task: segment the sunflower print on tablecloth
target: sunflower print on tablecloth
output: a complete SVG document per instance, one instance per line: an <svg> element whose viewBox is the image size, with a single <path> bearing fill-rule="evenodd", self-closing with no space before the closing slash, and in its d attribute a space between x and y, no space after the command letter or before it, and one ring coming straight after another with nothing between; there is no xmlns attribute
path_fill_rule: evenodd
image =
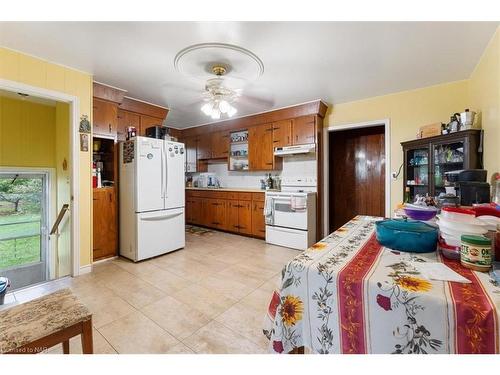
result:
<svg viewBox="0 0 500 375"><path fill-rule="evenodd" d="M404 289L412 292L416 292L420 291L422 292L426 292L432 289L432 284L428 281L417 277L409 276L403 275L405 276L399 276L395 281L397 285Z"/></svg>
<svg viewBox="0 0 500 375"><path fill-rule="evenodd" d="M300 298L292 295L287 295L284 299L280 310L280 314L284 325L289 327L295 325L295 323L301 320L303 315L304 307L303 303Z"/></svg>

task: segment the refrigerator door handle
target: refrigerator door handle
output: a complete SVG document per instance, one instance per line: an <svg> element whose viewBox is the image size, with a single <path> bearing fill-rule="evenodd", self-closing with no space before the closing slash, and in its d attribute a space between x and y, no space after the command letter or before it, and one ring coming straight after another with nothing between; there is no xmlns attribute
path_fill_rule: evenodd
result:
<svg viewBox="0 0 500 375"><path fill-rule="evenodd" d="M176 212L171 214L155 216L153 217L144 217L140 219L143 221L157 221L171 218L176 217L183 214L183 211L179 212Z"/></svg>
<svg viewBox="0 0 500 375"><path fill-rule="evenodd" d="M161 198L165 198L165 189L164 179L165 170L164 172L165 166L165 160L164 162L165 154L164 156L165 151L164 147L162 147L161 152Z"/></svg>
<svg viewBox="0 0 500 375"><path fill-rule="evenodd" d="M165 194L164 198L168 198L168 174L169 170L168 159L168 145L165 141L164 143L165 161Z"/></svg>

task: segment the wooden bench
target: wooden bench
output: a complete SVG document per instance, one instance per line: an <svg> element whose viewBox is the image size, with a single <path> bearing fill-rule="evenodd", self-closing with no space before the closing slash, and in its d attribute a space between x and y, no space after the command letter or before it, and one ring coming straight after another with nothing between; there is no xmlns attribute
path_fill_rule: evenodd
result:
<svg viewBox="0 0 500 375"><path fill-rule="evenodd" d="M77 335L81 335L83 354L93 354L92 323L92 314L69 289L63 289L31 301L0 311L0 353L17 354L29 354L38 353L58 344L63 344L63 354L69 354L69 339Z"/></svg>

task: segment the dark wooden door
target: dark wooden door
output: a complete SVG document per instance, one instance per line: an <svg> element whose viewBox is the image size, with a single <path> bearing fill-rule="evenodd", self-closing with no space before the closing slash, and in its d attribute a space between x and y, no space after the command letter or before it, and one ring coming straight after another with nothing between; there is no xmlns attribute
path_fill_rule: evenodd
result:
<svg viewBox="0 0 500 375"><path fill-rule="evenodd" d="M357 215L385 216L385 149L384 126L367 128L330 132L329 137L329 171L330 231L335 230Z"/></svg>

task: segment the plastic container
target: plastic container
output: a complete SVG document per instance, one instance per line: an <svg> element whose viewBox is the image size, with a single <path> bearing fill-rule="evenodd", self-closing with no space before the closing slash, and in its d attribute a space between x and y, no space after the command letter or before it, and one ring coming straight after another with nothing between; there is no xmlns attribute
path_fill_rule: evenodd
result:
<svg viewBox="0 0 500 375"><path fill-rule="evenodd" d="M416 206L418 205L405 204L404 209L406 215L412 219L417 220L426 221L430 220L436 216L438 210L434 207Z"/></svg>
<svg viewBox="0 0 500 375"><path fill-rule="evenodd" d="M492 247L491 241L489 238L482 236L466 235L462 235L461 240L461 252L460 261L463 266L477 271L486 272L491 268L492 260Z"/></svg>
<svg viewBox="0 0 500 375"><path fill-rule="evenodd" d="M4 303L4 299L7 292L7 289L10 285L9 279L5 277L0 277L0 305L3 305Z"/></svg>
<svg viewBox="0 0 500 375"><path fill-rule="evenodd" d="M455 221L470 222L470 220L475 218L476 214L475 211L456 207L443 207L441 211L441 214L444 219Z"/></svg>
<svg viewBox="0 0 500 375"><path fill-rule="evenodd" d="M460 256L461 247L459 246L453 246L449 244L441 237L440 237L438 241L438 247L441 252L443 256L449 259L460 260Z"/></svg>
<svg viewBox="0 0 500 375"><path fill-rule="evenodd" d="M376 236L379 243L384 246L389 248L406 252L423 253L435 251L438 238L438 230L431 226L420 221L416 221L401 219L388 219L376 223Z"/></svg>

